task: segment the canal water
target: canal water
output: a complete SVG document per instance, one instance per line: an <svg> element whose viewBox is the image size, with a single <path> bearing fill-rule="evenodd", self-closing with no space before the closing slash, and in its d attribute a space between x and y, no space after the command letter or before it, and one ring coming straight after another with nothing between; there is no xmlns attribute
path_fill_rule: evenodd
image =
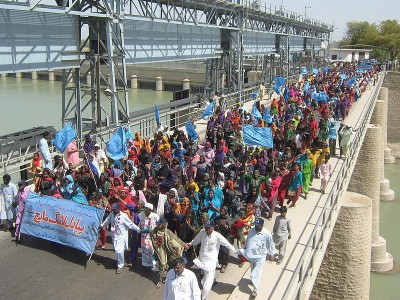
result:
<svg viewBox="0 0 400 300"><path fill-rule="evenodd" d="M0 118L2 126L0 126L0 136L2 135L40 126L54 126L56 130L61 130L61 107L62 85L61 81L51 81L24 79L20 79L5 77L0 77L0 101L1 105ZM157 91L149 89L128 89L130 110L132 111L150 107L154 107L154 104L168 103L172 98L172 92L164 91ZM106 96L102 96L102 107L110 106L109 101Z"/></svg>
<svg viewBox="0 0 400 300"><path fill-rule="evenodd" d="M38 126L53 125L58 131L61 127L61 82L35 81L28 79L2 78L0 80L0 99L1 103L0 118L2 126L0 126L0 136L5 134ZM395 201L391 202L381 202L380 217L380 235L384 237L387 241L387 251L394 256L395 261L400 261L400 231L398 223L400 212L400 167L400 160L397 160L395 164L385 165L385 177L389 179L391 183L391 188L395 191L396 197ZM400 273L389 275L371 273L371 283L370 300L396 300L400 299ZM156 103L160 104L169 102L172 97L172 92L164 92L147 89L129 89L129 99L131 110L152 107Z"/></svg>

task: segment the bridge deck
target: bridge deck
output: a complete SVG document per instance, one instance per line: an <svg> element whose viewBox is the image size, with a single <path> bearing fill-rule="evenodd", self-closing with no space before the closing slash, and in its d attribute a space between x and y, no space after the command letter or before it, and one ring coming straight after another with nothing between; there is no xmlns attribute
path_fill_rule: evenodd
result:
<svg viewBox="0 0 400 300"><path fill-rule="evenodd" d="M288 217L291 221L292 231L292 239L288 241L285 258L279 266L275 262L266 264L264 270L257 298L275 300L282 299L284 294L298 263L303 251L307 251L306 246L327 199L334 182L338 176L344 160L337 157L331 157L330 161L332 166L333 172L327 187L326 194L322 195L320 192L320 179L314 178L313 184L310 188L307 200L301 196L295 207L288 210ZM209 296L210 299L233 299L237 300L242 299L248 299L252 291L250 276L251 271L249 263L245 263L244 268L239 268L237 264L230 264L225 273L221 274L218 271L217 276L218 284L214 286ZM361 114L373 90L367 90L363 95L352 107L345 123L352 126L354 130ZM275 212L271 221L266 220L265 227L271 232L276 217L279 213ZM205 130L206 123L204 121L196 122L198 131ZM244 106L251 108L253 102L251 101ZM338 144L336 154L339 154ZM263 99L263 103L268 102Z"/></svg>

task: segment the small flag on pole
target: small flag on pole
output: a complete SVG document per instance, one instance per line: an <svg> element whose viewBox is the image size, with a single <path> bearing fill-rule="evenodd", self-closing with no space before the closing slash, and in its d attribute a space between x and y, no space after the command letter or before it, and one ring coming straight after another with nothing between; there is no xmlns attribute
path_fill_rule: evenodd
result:
<svg viewBox="0 0 400 300"><path fill-rule="evenodd" d="M77 134L71 123L66 124L63 129L56 133L53 143L56 149L61 152L64 152L67 147L77 136Z"/></svg>

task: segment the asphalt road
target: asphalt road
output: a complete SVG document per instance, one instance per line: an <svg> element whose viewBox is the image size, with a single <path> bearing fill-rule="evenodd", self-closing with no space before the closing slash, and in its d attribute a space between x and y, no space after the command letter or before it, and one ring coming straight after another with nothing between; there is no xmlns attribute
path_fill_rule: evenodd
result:
<svg viewBox="0 0 400 300"><path fill-rule="evenodd" d="M88 257L84 252L65 246L26 235L22 235L21 243L16 245L8 232L0 231L0 238L0 299L88 299L128 299L132 300L141 299L161 299L162 290L155 287L158 280L158 273L142 268L140 256L132 269L125 267L119 276L115 271L116 264L110 240L108 240L107 249L95 251L91 260L87 262Z"/></svg>

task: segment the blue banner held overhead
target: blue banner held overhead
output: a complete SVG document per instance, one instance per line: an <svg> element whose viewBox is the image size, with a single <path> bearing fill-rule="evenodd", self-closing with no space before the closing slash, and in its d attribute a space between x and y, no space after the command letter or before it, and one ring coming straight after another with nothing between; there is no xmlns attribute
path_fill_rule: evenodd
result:
<svg viewBox="0 0 400 300"><path fill-rule="evenodd" d="M273 148L273 144L272 129L268 127L259 127L251 125L243 125L242 128L243 141L245 145L259 146L263 146L271 148Z"/></svg>
<svg viewBox="0 0 400 300"><path fill-rule="evenodd" d="M356 77L351 78L349 81L348 81L346 85L349 87L350 86L356 83Z"/></svg>
<svg viewBox="0 0 400 300"><path fill-rule="evenodd" d="M307 81L304 85L303 90L304 92L309 90L310 82Z"/></svg>
<svg viewBox="0 0 400 300"><path fill-rule="evenodd" d="M258 96L259 98L259 92L253 92L251 95L252 99L255 100Z"/></svg>
<svg viewBox="0 0 400 300"><path fill-rule="evenodd" d="M123 158L126 154L127 144L125 133L125 132L121 127L117 129L117 130L106 145L106 152L109 157L114 160L118 160Z"/></svg>
<svg viewBox="0 0 400 300"><path fill-rule="evenodd" d="M71 201L47 196L43 196L29 191L21 225L21 233L58 243L84 251L87 253L93 253L96 243L98 235L98 228L102 221L105 210L94 207L95 206L84 205Z"/></svg>
<svg viewBox="0 0 400 300"><path fill-rule="evenodd" d="M155 116L156 124L160 124L160 118L158 106L159 105L155 104Z"/></svg>
<svg viewBox="0 0 400 300"><path fill-rule="evenodd" d="M328 73L329 72L329 68L326 67L322 69L323 74L324 73Z"/></svg>
<svg viewBox="0 0 400 300"><path fill-rule="evenodd" d="M304 67L302 67L301 74L303 75L307 75L308 72L306 68Z"/></svg>
<svg viewBox="0 0 400 300"><path fill-rule="evenodd" d="M319 71L318 68L313 68L313 74L316 75L320 72Z"/></svg>
<svg viewBox="0 0 400 300"><path fill-rule="evenodd" d="M63 152L64 152L67 147L77 136L77 134L71 123L66 124L63 129L56 133L53 143L53 144L58 151Z"/></svg>
<svg viewBox="0 0 400 300"><path fill-rule="evenodd" d="M205 109L202 115L202 118L205 120L210 116L213 114L214 110L214 101L213 101L208 104L208 105Z"/></svg>

